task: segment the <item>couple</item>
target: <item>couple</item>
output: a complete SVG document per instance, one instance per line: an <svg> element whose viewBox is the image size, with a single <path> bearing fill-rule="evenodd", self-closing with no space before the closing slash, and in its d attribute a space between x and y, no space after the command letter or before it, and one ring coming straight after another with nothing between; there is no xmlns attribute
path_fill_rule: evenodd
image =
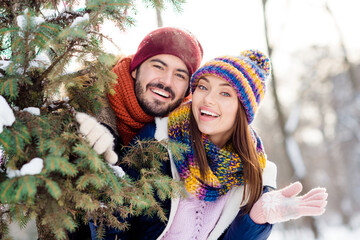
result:
<svg viewBox="0 0 360 240"><path fill-rule="evenodd" d="M168 137L170 141L188 144L189 150L178 159L173 159L170 152L170 159L163 171L176 179L181 179L188 193L187 197L175 198L163 203L164 209L169 212L167 225L155 217L142 216L129 220L130 228L126 233L108 228L105 239L267 239L271 232L272 224L306 216L321 215L325 209L327 194L324 188L314 188L303 196L297 197L303 188L299 181L275 192L276 166L267 160L261 141L250 125L265 93L266 86L270 76L270 61L263 53L253 50L244 51L238 56L222 56L209 61L199 68L203 53L201 45L191 33L175 28L160 28L146 35L134 56L122 58L112 70L118 75L117 82L113 87L115 94L108 94L109 102L116 115L116 130L119 134L115 145L111 133L91 117L80 113L76 116L80 124L80 129L97 152L102 153L107 161L114 164L117 160L116 148L120 145L128 145L134 137L141 135L145 138L152 137L158 140ZM96 239L96 225L90 224L92 238ZM187 102L191 95L192 100Z"/></svg>

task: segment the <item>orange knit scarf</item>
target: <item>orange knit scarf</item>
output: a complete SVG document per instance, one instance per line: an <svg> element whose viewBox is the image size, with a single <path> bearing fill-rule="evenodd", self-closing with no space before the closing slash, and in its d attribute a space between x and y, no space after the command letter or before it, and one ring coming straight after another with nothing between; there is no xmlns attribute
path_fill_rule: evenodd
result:
<svg viewBox="0 0 360 240"><path fill-rule="evenodd" d="M129 72L129 68L132 58L132 56L123 58L117 63L113 69L113 72L118 76L117 81L113 87L115 94L108 94L108 98L111 106L114 110L117 117L117 127L121 137L124 143L124 145L128 145L130 141L134 138L140 129L146 124L154 121L154 117L150 116L143 111L138 102L135 95L134 85L134 81L131 76Z"/></svg>

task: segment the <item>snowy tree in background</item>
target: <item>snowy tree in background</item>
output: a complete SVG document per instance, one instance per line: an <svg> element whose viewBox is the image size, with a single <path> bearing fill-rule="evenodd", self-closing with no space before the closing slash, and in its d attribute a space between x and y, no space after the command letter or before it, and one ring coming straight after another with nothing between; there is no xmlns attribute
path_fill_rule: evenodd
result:
<svg viewBox="0 0 360 240"><path fill-rule="evenodd" d="M94 115L102 108L102 100L107 92L109 84L116 79L110 68L116 61L116 57L101 50L102 40L107 37L99 33L100 25L107 19L115 21L120 29L124 29L132 24L133 20L128 13L135 10L132 0L90 0L86 1L68 0L10 0L0 0L0 123L1 127L0 140L0 239L8 238L8 222L16 221L24 227L30 219L36 219L39 239L66 239L68 232L75 231L80 222L86 224L91 217L100 227L99 235L104 224L123 229L127 224L119 222L113 215L114 212L123 217L133 214L158 214L161 219L165 219L165 215L153 195L154 190L163 199L171 196L170 186L177 186L169 178L161 175L158 170L161 159L166 159L166 151L161 145L148 144L148 148L141 148L143 152L129 153L129 157L149 156L145 159L149 168L138 182L125 177L120 178L88 144L80 134L74 116L77 111ZM157 7L163 7L163 1L142 1ZM183 1L168 0L177 9ZM75 72L71 67L78 62L82 67Z"/></svg>

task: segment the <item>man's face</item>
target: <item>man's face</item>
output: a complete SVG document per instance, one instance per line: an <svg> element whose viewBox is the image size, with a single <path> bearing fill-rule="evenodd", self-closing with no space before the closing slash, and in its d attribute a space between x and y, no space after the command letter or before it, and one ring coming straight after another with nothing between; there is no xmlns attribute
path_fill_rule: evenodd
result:
<svg viewBox="0 0 360 240"><path fill-rule="evenodd" d="M140 105L147 114L157 117L161 117L166 115L180 105L185 96L189 82L189 74L185 64L181 59L173 55L165 54L160 54L152 57L143 62L140 66L131 73L132 77L135 78L135 94Z"/></svg>

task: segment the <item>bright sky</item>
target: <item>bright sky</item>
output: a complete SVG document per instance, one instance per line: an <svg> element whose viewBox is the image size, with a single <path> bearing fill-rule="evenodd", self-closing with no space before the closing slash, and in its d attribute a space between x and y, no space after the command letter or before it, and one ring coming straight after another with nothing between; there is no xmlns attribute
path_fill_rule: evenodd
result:
<svg viewBox="0 0 360 240"><path fill-rule="evenodd" d="M272 58L273 70L278 79L283 81L278 87L279 100L286 106L291 106L297 101L299 88L304 83L300 76L306 66L304 60L295 54L304 53L312 46L330 46L332 52L327 54L336 54L340 59L342 55L338 33L333 20L325 8L326 1L334 15L342 33L349 56L350 62L360 63L360 33L358 25L360 21L360 0L268 0L267 7L267 17L271 43L274 50ZM188 3L184 4L182 13L176 13L169 5L162 15L163 25L185 28L192 32L199 39L204 51L203 63L220 55L236 55L246 49L257 49L267 54L266 39L265 41L262 5L262 0L187 0ZM136 25L129 28L126 32L122 32L110 22L102 28L103 33L111 37L125 55L134 54L141 40L151 31L157 28L156 11L150 7L143 7L143 0L136 0L138 12L134 17L136 21ZM111 44L105 44L105 49L115 54L120 54L119 50Z"/></svg>
<svg viewBox="0 0 360 240"><path fill-rule="evenodd" d="M169 5L162 15L164 26L172 26L186 28L197 36L203 47L205 61L220 55L229 54L235 55L244 49L253 48L266 52L263 22L262 0L188 0L188 3L184 4L182 13L176 13ZM325 0L268 0L267 10L269 27L271 40L277 50L289 52L316 44L338 46L339 40L334 24L324 6ZM141 0L136 0L138 7L138 12L136 16L136 26L129 28L124 34L111 24L106 24L102 30L105 34L110 35L125 55L133 54L143 37L149 32L157 28L155 9L144 7ZM347 46L352 58L359 61L360 43L360 33L358 29L360 4L360 0L328 0L329 5L335 16L341 28ZM108 51L116 51L115 47L107 45Z"/></svg>

